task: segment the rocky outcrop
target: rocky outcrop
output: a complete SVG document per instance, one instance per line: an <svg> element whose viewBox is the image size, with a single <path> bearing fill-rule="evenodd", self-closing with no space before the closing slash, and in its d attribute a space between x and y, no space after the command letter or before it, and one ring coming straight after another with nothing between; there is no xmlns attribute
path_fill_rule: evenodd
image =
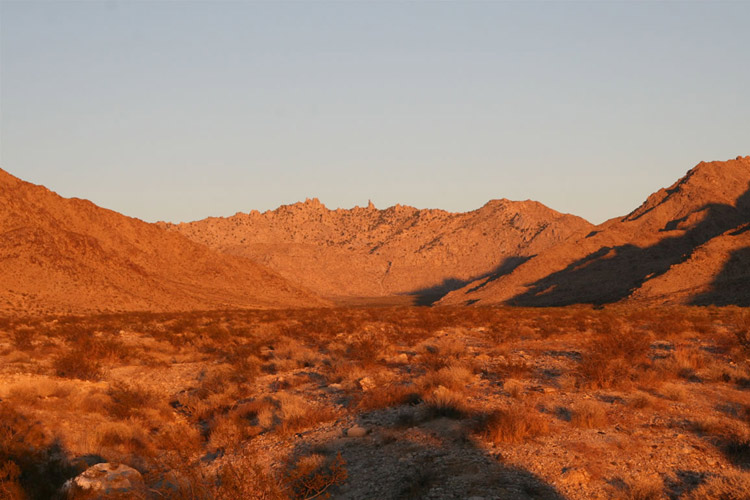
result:
<svg viewBox="0 0 750 500"><path fill-rule="evenodd" d="M371 203L365 208L329 210L317 198L265 212L239 213L229 218L210 218L190 223L176 224L160 223L166 228L224 253L249 257L269 267L291 281L329 297L365 297L412 294L428 298L438 296L480 277L496 277L508 272L525 260L562 241L575 232L587 230L592 226L582 218L557 212L537 202L525 201L494 200L471 212L457 213L397 205L379 211Z"/></svg>

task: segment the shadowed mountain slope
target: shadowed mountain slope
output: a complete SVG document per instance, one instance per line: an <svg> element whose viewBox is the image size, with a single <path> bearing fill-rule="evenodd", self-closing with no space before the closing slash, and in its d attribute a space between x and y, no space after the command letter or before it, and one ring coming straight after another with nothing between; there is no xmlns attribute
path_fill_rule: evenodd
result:
<svg viewBox="0 0 750 500"><path fill-rule="evenodd" d="M724 162L700 163L672 186L654 193L637 209L627 216L609 220L587 232L583 232L525 262L510 273L492 282L485 280L473 283L444 297L440 304L486 304L503 303L526 306L547 306L580 303L602 304L626 300L666 303L736 303L746 301L749 286L747 257L748 239L746 226L750 220L750 156Z"/></svg>
<svg viewBox="0 0 750 500"><path fill-rule="evenodd" d="M0 310L31 313L44 312L77 312L107 310L188 310L233 307L282 307L322 305L327 303L247 259L220 254L174 233L165 231L157 226L101 208L86 200L63 198L45 188L22 181L0 169Z"/></svg>
<svg viewBox="0 0 750 500"><path fill-rule="evenodd" d="M165 227L222 252L249 257L269 267L288 279L327 297L369 297L410 294L422 297L426 302L479 277L494 278L508 272L530 257L562 241L577 231L587 231L593 226L582 218L557 212L537 202L527 201L492 200L479 209L465 213L454 213L433 209L420 209L398 205L382 210L373 207L330 210L315 199L265 212L239 213L229 218L210 218L190 223L175 224L161 223Z"/></svg>

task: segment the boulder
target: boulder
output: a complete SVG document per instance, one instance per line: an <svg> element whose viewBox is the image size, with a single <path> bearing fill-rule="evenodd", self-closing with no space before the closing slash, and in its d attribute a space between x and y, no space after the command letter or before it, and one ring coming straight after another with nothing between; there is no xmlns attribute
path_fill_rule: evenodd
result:
<svg viewBox="0 0 750 500"><path fill-rule="evenodd" d="M114 495L125 495L132 497L146 492L145 484L141 475L138 471L124 464L112 463L99 463L87 469L82 473L64 484L63 491L65 498L72 499L80 498L95 499L108 497Z"/></svg>

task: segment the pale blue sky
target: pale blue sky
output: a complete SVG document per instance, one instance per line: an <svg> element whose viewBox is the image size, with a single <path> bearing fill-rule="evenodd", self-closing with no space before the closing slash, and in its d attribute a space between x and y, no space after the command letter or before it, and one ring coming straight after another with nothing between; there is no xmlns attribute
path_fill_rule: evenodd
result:
<svg viewBox="0 0 750 500"><path fill-rule="evenodd" d="M7 2L0 4L0 166L19 177L142 219L181 221L275 207L317 195L330 208L365 205L370 198L380 208L398 203L460 211L473 210L492 198L533 199L596 222L629 212L659 187L669 185L699 161L750 155L750 2L639 3L377 2Z"/></svg>

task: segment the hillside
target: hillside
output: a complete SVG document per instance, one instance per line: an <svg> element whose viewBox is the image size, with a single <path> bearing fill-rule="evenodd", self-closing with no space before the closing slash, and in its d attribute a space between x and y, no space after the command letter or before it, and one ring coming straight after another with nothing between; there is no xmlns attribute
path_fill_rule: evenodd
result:
<svg viewBox="0 0 750 500"><path fill-rule="evenodd" d="M494 200L471 212L457 213L397 205L380 211L373 206L331 210L315 199L264 212L239 213L229 218L210 218L190 223L175 224L161 223L163 227L225 253L249 257L267 266L288 279L327 297L372 297L394 295L415 295L426 302L479 277L494 278L508 272L528 258L562 241L575 232L588 230L592 225L578 217L557 212L537 202L525 201Z"/></svg>
<svg viewBox="0 0 750 500"><path fill-rule="evenodd" d="M63 198L43 187L27 183L0 169L0 310L29 313L129 310L187 310L235 307L282 307L320 305L326 303L310 293L294 286L274 273L244 258L222 255L188 240L181 235L165 231L154 225L101 208L86 200Z"/></svg>
<svg viewBox="0 0 750 500"><path fill-rule="evenodd" d="M487 304L504 303L527 306L543 306L585 303L603 304L626 300L656 303L748 304L750 278L747 225L750 220L750 157L739 157L735 160L700 163L674 184L651 195L641 206L625 217L610 220L536 256L518 267L511 273L491 282L484 280L469 284L443 298L440 304Z"/></svg>

